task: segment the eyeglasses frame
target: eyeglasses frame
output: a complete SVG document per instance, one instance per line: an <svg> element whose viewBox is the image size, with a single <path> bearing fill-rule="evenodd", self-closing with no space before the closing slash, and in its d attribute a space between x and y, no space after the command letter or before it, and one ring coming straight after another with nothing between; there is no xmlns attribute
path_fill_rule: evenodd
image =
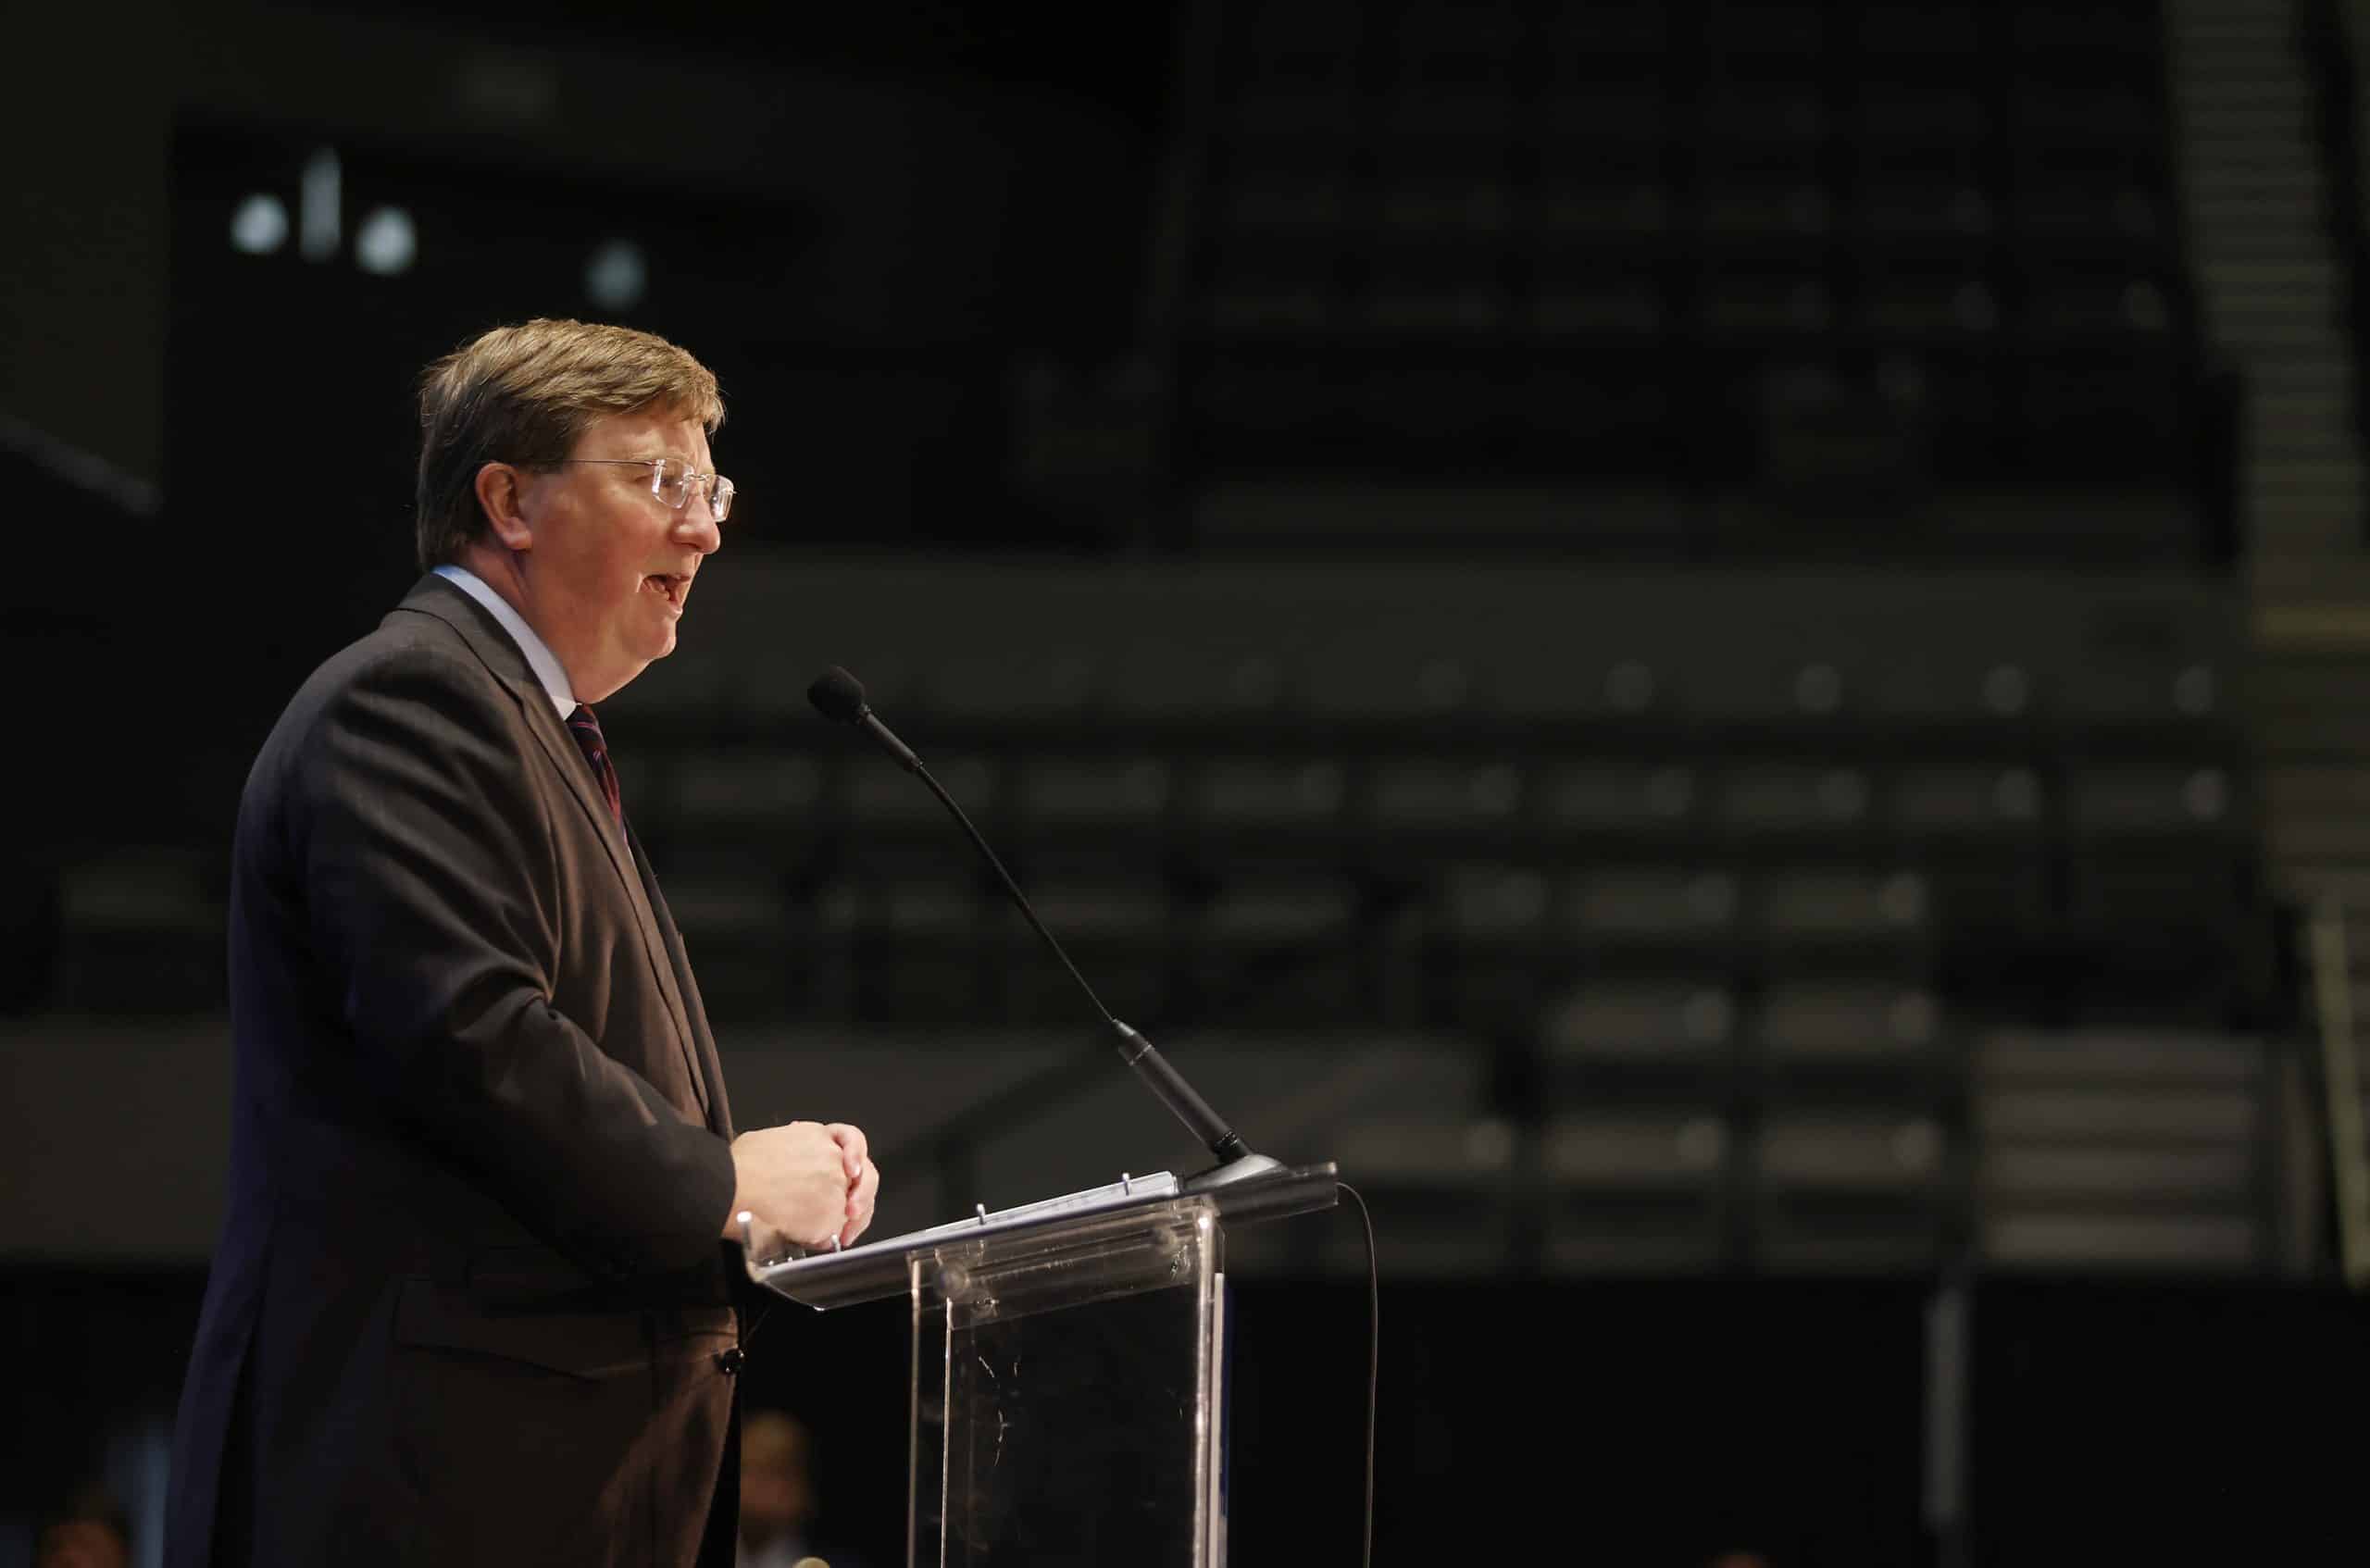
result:
<svg viewBox="0 0 2370 1568"><path fill-rule="evenodd" d="M728 518L737 490L730 479L716 472L703 473L686 468L683 472L684 487L682 500L673 504L671 510L687 510L692 480L701 482L705 491L711 520L720 525ZM651 494L667 505L662 491L669 467L681 463L680 459L664 456L644 458L566 457L522 464L522 467L580 464L620 466L644 466L652 468Z"/></svg>

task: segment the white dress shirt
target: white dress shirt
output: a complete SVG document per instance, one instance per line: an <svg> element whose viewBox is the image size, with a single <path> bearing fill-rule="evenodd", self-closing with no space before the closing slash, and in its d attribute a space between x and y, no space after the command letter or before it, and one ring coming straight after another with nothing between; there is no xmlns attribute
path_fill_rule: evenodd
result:
<svg viewBox="0 0 2370 1568"><path fill-rule="evenodd" d="M449 580L487 609L508 632L527 659L564 723L579 704L572 693L572 686L560 662L515 608L475 574L456 565L445 564L433 567L434 573Z"/></svg>

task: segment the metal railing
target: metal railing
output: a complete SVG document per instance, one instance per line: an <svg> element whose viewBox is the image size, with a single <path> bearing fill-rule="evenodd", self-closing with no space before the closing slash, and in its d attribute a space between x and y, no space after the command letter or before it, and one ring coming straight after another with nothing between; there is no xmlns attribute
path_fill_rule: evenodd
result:
<svg viewBox="0 0 2370 1568"><path fill-rule="evenodd" d="M2353 1014L2350 954L2343 901L2331 892L2317 900L2311 919L2312 972L2321 1047L2329 1153L2336 1190L2340 1264L2347 1283L2355 1290L2370 1289L2370 1162L2365 1151L2358 1043Z"/></svg>

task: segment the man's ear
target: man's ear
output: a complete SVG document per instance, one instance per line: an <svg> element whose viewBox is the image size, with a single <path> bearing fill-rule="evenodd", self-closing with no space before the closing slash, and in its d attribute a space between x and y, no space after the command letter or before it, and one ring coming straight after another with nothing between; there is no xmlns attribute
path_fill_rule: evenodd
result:
<svg viewBox="0 0 2370 1568"><path fill-rule="evenodd" d="M524 512L525 476L516 467L506 463L490 462L480 467L475 479L474 491L489 528L498 543L514 551L530 550L533 543L533 529Z"/></svg>

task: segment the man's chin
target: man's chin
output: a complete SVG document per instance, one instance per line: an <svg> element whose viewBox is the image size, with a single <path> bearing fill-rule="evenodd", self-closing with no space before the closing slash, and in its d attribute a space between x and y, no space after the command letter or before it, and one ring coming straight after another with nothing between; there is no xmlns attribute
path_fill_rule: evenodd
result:
<svg viewBox="0 0 2370 1568"><path fill-rule="evenodd" d="M607 678L591 684L606 688L595 695L587 695L584 684L580 683L578 690L579 700L590 703L604 702L630 684L656 659L672 651L671 639L666 648L646 655L637 654L621 661Z"/></svg>

